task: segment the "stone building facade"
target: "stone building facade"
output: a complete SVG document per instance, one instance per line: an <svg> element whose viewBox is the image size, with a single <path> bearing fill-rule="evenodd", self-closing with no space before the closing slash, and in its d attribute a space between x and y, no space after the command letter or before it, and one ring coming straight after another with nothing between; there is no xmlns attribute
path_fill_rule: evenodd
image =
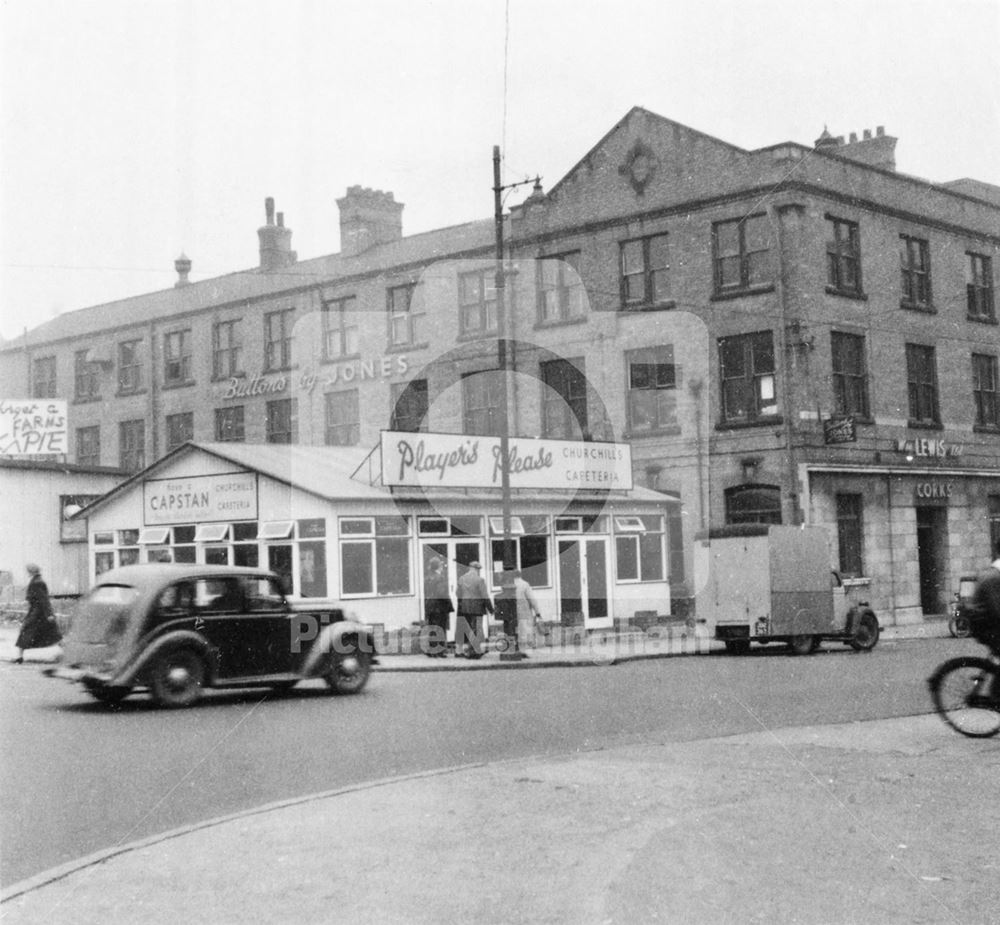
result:
<svg viewBox="0 0 1000 925"><path fill-rule="evenodd" d="M681 499L667 529L673 594L693 597L700 586L694 539L712 525L751 521L821 524L831 533L831 567L865 585L876 612L889 624L941 613L960 576L984 563L1000 530L1000 348L994 291L1000 250L1000 189L977 180L931 183L896 171L895 140L881 129L845 140L823 133L812 146L784 143L750 152L635 107L547 192L538 187L504 218L506 268L501 311L497 303L494 223L490 219L403 237L401 207L392 194L352 186L340 201L341 253L299 262L282 215L266 205L258 268L192 284L188 258L180 258L175 289L72 312L0 347L0 390L4 396L65 397L70 403L72 460L139 470L187 441L376 446L382 429L495 433L505 403L514 434L630 443L636 483ZM515 373L504 388L497 374L497 337L505 333Z"/></svg>

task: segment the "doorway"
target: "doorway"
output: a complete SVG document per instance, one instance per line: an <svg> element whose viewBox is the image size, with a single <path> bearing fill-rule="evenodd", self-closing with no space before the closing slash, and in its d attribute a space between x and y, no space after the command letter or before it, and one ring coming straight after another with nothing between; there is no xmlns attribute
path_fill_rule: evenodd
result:
<svg viewBox="0 0 1000 925"><path fill-rule="evenodd" d="M558 540L558 565L561 607L560 611L564 622L572 623L581 621L585 629L611 628L612 620L608 597L608 541L604 538L585 537L578 539L563 538Z"/></svg>
<svg viewBox="0 0 1000 925"><path fill-rule="evenodd" d="M271 545L267 547L267 554L268 568L279 576L286 595L293 593L292 545Z"/></svg>
<svg viewBox="0 0 1000 925"><path fill-rule="evenodd" d="M916 513L918 558L921 610L926 615L943 613L945 609L942 600L942 593L947 574L946 552L947 548L947 510L941 507L917 506Z"/></svg>
<svg viewBox="0 0 1000 925"><path fill-rule="evenodd" d="M457 606L457 582L471 562L478 561L483 564L484 578L492 574L488 563L484 562L483 542L479 539L457 538L421 540L421 560L422 564L420 583L420 620L424 619L423 605L424 595L424 581L429 571L429 563L432 558L437 557L442 560L444 574L447 580L453 606ZM449 617L447 639L453 642L455 631L455 611Z"/></svg>

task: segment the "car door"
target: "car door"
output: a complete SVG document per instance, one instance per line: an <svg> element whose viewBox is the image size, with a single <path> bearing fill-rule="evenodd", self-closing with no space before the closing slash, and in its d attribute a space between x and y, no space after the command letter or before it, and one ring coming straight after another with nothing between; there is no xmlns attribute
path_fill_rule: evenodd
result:
<svg viewBox="0 0 1000 925"><path fill-rule="evenodd" d="M241 579L246 611L246 619L253 624L255 637L258 642L256 670L262 674L282 674L293 670L296 661L295 650L310 648L307 641L298 646L294 645L293 633L301 631L301 624L290 611L281 586L270 576L252 576Z"/></svg>
<svg viewBox="0 0 1000 925"><path fill-rule="evenodd" d="M245 594L239 578L232 576L198 578L194 582L194 605L195 627L210 643L216 651L218 677L222 680L260 675L267 667L267 626L258 613L247 613Z"/></svg>

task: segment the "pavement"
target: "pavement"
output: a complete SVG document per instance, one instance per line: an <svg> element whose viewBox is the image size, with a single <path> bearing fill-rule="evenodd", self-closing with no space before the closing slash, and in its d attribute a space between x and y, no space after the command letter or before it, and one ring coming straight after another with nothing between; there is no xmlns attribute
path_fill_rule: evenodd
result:
<svg viewBox="0 0 1000 925"><path fill-rule="evenodd" d="M597 631L580 640L556 645L541 645L523 651L520 658L513 658L503 637L491 641L488 651L479 659L456 658L450 649L447 658L431 658L426 655L395 652L383 645L379 646L380 662L375 671L417 672L434 671L458 671L606 665L634 660L710 653L724 650L724 644L708 637L705 627L680 625L656 628L647 632L621 633ZM920 638L941 638L949 635L947 620L932 620L914 624L881 627L880 641ZM13 646L18 630L17 623L0 624L0 661L11 661L17 654ZM45 649L27 650L24 654L25 663L45 664L57 661L61 651L58 646ZM842 642L826 641L823 647L842 647Z"/></svg>
<svg viewBox="0 0 1000 925"><path fill-rule="evenodd" d="M344 920L360 923L646 923L996 923L1000 897L996 801L983 804L983 794L994 793L1000 765L1000 740L964 740L931 715L851 724L781 729L693 742L658 741L656 734L588 751L446 768L276 803L111 848L11 886L0 897L0 918L5 923L65 922L116 925L185 921L325 923ZM384 655L379 671L438 671L605 664L611 661L682 654L706 639L659 640L659 655L634 639L602 637L576 652L533 650L525 661L502 661L496 651L477 661ZM946 625L924 625L884 629L884 640L948 634ZM0 659L10 643L0 632Z"/></svg>

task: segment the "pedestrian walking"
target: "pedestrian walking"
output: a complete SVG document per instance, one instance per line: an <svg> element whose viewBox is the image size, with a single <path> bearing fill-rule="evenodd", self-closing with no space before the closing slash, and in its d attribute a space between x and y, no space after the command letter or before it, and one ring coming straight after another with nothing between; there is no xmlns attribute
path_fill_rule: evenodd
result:
<svg viewBox="0 0 1000 925"><path fill-rule="evenodd" d="M41 576L39 567L34 564L26 564L26 570L30 576L26 594L28 609L24 622L15 643L19 655L14 661L19 664L23 662L23 654L26 649L42 648L55 645L60 642L61 636L51 604L47 587Z"/></svg>
<svg viewBox="0 0 1000 925"><path fill-rule="evenodd" d="M447 653L447 633L451 613L454 609L446 578L442 569L442 560L435 556L430 560L424 586L424 615L429 628L426 639L425 654L429 657L445 657Z"/></svg>
<svg viewBox="0 0 1000 925"><path fill-rule="evenodd" d="M481 565L477 560L470 563L465 573L459 578L457 586L457 612L455 646L456 657L481 658L484 653L485 633L483 625L483 618L486 613L493 614L494 608L486 584L480 573Z"/></svg>
<svg viewBox="0 0 1000 925"><path fill-rule="evenodd" d="M533 648L537 645L536 621L541 615L538 600L531 585L523 576L521 572L516 571L514 581L517 618L517 631L518 645L520 649Z"/></svg>

